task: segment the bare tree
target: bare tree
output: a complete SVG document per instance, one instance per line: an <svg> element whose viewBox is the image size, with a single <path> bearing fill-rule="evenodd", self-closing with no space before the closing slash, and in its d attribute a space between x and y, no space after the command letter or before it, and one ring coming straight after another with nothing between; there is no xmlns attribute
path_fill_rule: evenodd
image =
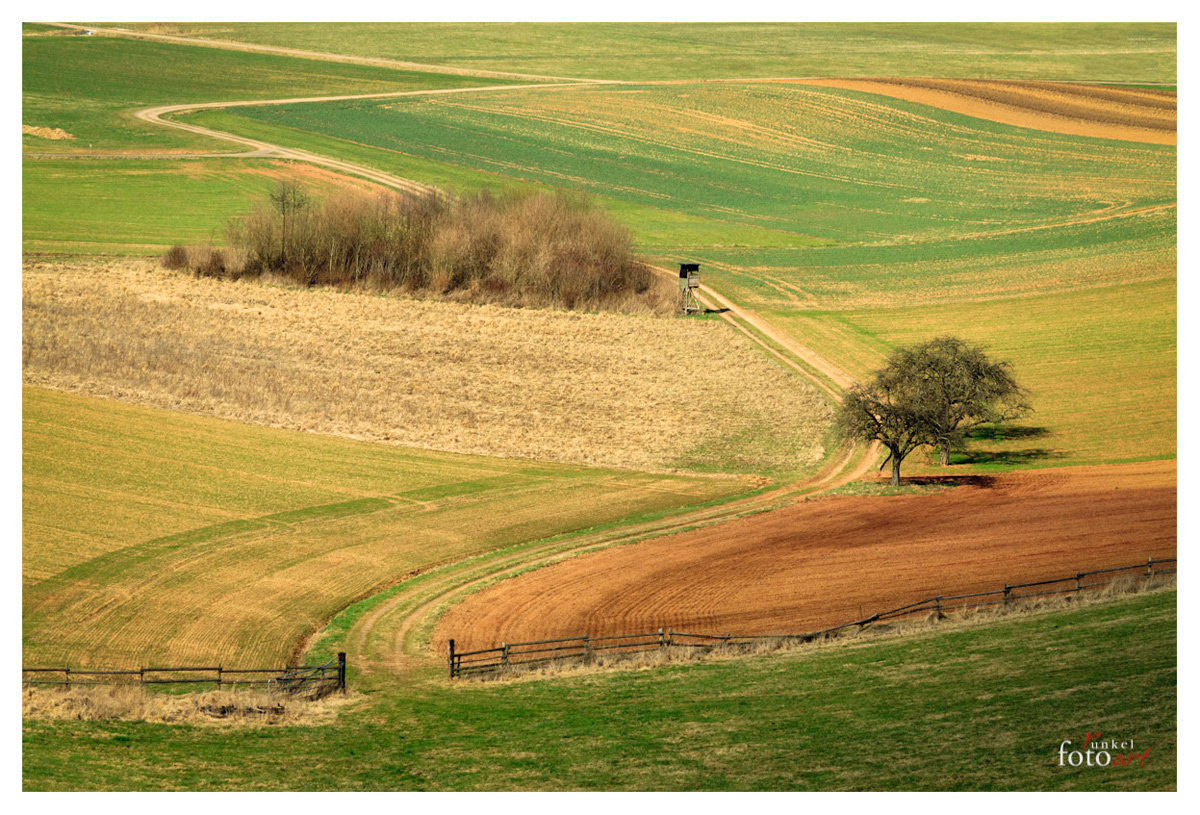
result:
<svg viewBox="0 0 1200 815"><path fill-rule="evenodd" d="M280 256L282 264L285 268L290 261L288 245L289 232L298 213L306 209L312 201L299 183L293 180L285 180L280 182L276 190L270 193L270 200L273 207L280 215L282 222Z"/></svg>
<svg viewBox="0 0 1200 815"><path fill-rule="evenodd" d="M846 437L867 441L879 441L890 453L882 466L892 463L892 486L898 486L901 462L914 450L925 445L938 447L941 465L947 465L950 447L961 444L969 430L979 424L1005 421L1030 411L1024 392L1016 383L1009 363L991 361L982 349L952 337L941 337L915 346L898 348L869 382L852 387L845 395L838 417Z"/></svg>
<svg viewBox="0 0 1200 815"><path fill-rule="evenodd" d="M957 337L943 336L914 346L898 349L888 361L889 367L919 383L922 400L927 403L930 443L939 449L939 465L948 466L950 448L961 446L968 432L980 424L1005 422L1031 411L1024 391L1014 380L1009 362L990 360L981 346L970 345Z"/></svg>
<svg viewBox="0 0 1200 815"><path fill-rule="evenodd" d="M847 437L865 441L878 441L890 452L880 469L891 461L892 467L891 485L898 486L902 461L915 449L928 443L929 427L926 415L926 407L913 383L890 368L884 368L868 383L854 386L845 394L839 413L839 421Z"/></svg>

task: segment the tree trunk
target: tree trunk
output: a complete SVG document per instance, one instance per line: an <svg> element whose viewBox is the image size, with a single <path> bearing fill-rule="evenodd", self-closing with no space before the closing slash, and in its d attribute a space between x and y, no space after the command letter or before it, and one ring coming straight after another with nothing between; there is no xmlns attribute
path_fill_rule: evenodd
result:
<svg viewBox="0 0 1200 815"><path fill-rule="evenodd" d="M940 447L939 454L939 465L944 467L948 466L949 452L949 442L943 442Z"/></svg>
<svg viewBox="0 0 1200 815"><path fill-rule="evenodd" d="M900 460L898 456L893 455L892 460L892 468L891 485L896 488L900 483Z"/></svg>

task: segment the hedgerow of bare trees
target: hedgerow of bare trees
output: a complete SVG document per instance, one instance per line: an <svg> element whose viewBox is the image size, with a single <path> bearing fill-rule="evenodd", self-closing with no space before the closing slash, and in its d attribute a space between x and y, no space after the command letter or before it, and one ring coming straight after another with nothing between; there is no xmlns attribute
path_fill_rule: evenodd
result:
<svg viewBox="0 0 1200 815"><path fill-rule="evenodd" d="M186 268L200 275L233 278L274 274L307 286L322 285L406 291L463 300L521 306L597 309L633 307L658 310L671 299L651 270L633 256L631 233L581 198L557 193L494 196L486 192L467 197L345 193L322 200L310 196L293 182L285 182L245 216L228 224L225 247L173 248L162 260L168 268Z"/></svg>

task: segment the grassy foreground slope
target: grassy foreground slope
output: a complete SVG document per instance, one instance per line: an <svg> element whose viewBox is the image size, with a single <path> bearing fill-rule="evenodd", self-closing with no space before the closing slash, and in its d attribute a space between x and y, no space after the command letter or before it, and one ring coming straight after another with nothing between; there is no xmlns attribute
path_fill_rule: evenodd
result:
<svg viewBox="0 0 1200 815"><path fill-rule="evenodd" d="M722 497L742 490L742 480L664 476L421 451L240 424L29 388L23 403L23 663L119 666L166 662L281 663L308 636L345 606L432 564L521 542Z"/></svg>
<svg viewBox="0 0 1200 815"><path fill-rule="evenodd" d="M86 723L26 721L23 734L24 789L578 790L1168 790L1177 786L1176 594L1172 591L907 638L640 671L493 684L412 682L402 694L373 693L372 704L346 710L331 727L227 728L123 722ZM1104 768L1059 766L1059 747L1069 739L1078 750L1089 732L1134 743L1145 764Z"/></svg>
<svg viewBox="0 0 1200 815"><path fill-rule="evenodd" d="M551 75L624 80L802 76L923 76L1174 83L1176 75L1176 25L1172 23L978 23L749 23L567 24L406 23L400 24L120 23L139 31L283 46L313 51L405 60L476 69L505 70Z"/></svg>

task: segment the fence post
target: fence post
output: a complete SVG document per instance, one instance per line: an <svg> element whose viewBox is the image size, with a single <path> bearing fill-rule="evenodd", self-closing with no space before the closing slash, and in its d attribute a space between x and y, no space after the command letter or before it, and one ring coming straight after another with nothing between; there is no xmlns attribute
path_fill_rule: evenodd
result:
<svg viewBox="0 0 1200 815"><path fill-rule="evenodd" d="M70 689L70 672L69 667L64 667L65 681L65 689L68 690Z"/></svg>
<svg viewBox="0 0 1200 815"><path fill-rule="evenodd" d="M940 620L944 619L941 602L944 597L939 595L935 599L935 605L936 619Z"/></svg>
<svg viewBox="0 0 1200 815"><path fill-rule="evenodd" d="M218 664L217 671L216 690L220 690L223 685L223 667Z"/></svg>
<svg viewBox="0 0 1200 815"><path fill-rule="evenodd" d="M584 657L585 661L590 661L592 657L592 653L589 636L586 633L583 637L583 643Z"/></svg>
<svg viewBox="0 0 1200 815"><path fill-rule="evenodd" d="M451 679L455 678L455 641L451 638L449 641L449 678Z"/></svg>
<svg viewBox="0 0 1200 815"><path fill-rule="evenodd" d="M1148 578L1152 576L1153 557L1151 556L1148 560L1147 569L1147 574L1146 572Z"/></svg>
<svg viewBox="0 0 1200 815"><path fill-rule="evenodd" d="M345 693L346 687L346 656L345 652L340 652L337 654L338 660L338 689Z"/></svg>
<svg viewBox="0 0 1200 815"><path fill-rule="evenodd" d="M661 648L666 648L666 642L664 634L664 630L661 626L658 630L659 646Z"/></svg>
<svg viewBox="0 0 1200 815"><path fill-rule="evenodd" d="M1082 573L1077 572L1075 579L1076 585L1076 591L1081 591L1082 587L1081 583L1081 579Z"/></svg>
<svg viewBox="0 0 1200 815"><path fill-rule="evenodd" d="M509 647L506 642L502 642L501 651L502 649L501 659L501 663L503 666L507 666L509 661Z"/></svg>
<svg viewBox="0 0 1200 815"><path fill-rule="evenodd" d="M1010 595L1011 587L1010 585L1006 584L1003 591L1003 605L1006 606L1008 605Z"/></svg>

